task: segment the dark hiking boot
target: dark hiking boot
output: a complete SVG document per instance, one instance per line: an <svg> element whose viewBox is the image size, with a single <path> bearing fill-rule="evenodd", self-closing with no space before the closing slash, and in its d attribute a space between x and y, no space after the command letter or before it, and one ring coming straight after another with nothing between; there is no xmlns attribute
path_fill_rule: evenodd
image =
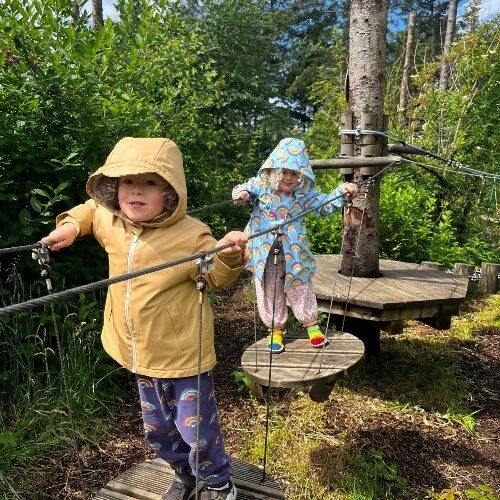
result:
<svg viewBox="0 0 500 500"><path fill-rule="evenodd" d="M189 474L184 474L175 472L175 479L169 488L162 496L162 500L189 500L189 499L194 491L196 484L196 478Z"/></svg>
<svg viewBox="0 0 500 500"><path fill-rule="evenodd" d="M211 488L205 485L200 491L199 500L236 500L237 496L237 490L234 484L229 480L227 484L220 488ZM194 491L191 498L195 498Z"/></svg>

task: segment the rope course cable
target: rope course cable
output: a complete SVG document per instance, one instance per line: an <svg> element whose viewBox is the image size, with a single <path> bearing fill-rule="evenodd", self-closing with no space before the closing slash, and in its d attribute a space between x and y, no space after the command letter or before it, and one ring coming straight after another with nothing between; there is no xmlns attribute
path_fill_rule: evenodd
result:
<svg viewBox="0 0 500 500"><path fill-rule="evenodd" d="M202 258L202 256L212 255L223 250L234 246L234 243L228 243L200 253L174 260L165 262L151 267L112 277L51 294L52 295L37 298L0 308L0 316L23 311L45 304L65 299L78 294L95 290L124 281L168 268ZM276 224L271 228L254 233L248 236L249 240L267 233L275 231L302 218L308 214L336 201L344 196L338 195L327 200L323 203L313 208L306 209L295 216ZM390 164L379 171L369 179L358 184L359 193L369 185L368 181L380 175L394 164ZM24 246L32 248L42 244L37 242L37 244Z"/></svg>
<svg viewBox="0 0 500 500"><path fill-rule="evenodd" d="M16 253L24 251L32 250L42 248L42 243L40 242L36 242L38 243L14 247L5 248L1 248L0 251L0 255L2 255L10 253Z"/></svg>
<svg viewBox="0 0 500 500"><path fill-rule="evenodd" d="M232 200L228 200L214 204L201 207L194 209L188 210L187 213L189 215L200 212L205 211L216 208L231 204L234 205L241 205Z"/></svg>
<svg viewBox="0 0 500 500"><path fill-rule="evenodd" d="M445 167L441 167L427 164L423 162L416 161L408 158L402 155L403 160L409 163L412 163L424 167L431 169L435 169L450 173L454 173L456 174L463 175L480 178L484 180L487 178L493 179L495 180L500 179L500 175L492 174L486 174L482 172L477 171L477 173L466 171L451 170Z"/></svg>
<svg viewBox="0 0 500 500"><path fill-rule="evenodd" d="M0 248L0 255L11 253L18 253L23 251L27 251L39 248L43 245L39 242L38 243L6 248ZM189 215L200 212L206 211L223 206L231 204L240 206L241 204L237 203L233 200L227 200L222 202L193 209L186 212Z"/></svg>
<svg viewBox="0 0 500 500"><path fill-rule="evenodd" d="M477 174L477 176L482 177L496 179L500 179L500 175L488 172L480 171L472 168L458 161L446 158L436 153L431 152L425 149L408 143L404 140L392 136L386 132L373 130L362 129L359 127L355 129L340 129L338 134L347 135L353 135L357 136L366 135L374 135L384 137L404 146L408 146L415 150L415 153L430 157L443 162L453 167L461 169L472 174ZM443 169L448 171L447 169Z"/></svg>

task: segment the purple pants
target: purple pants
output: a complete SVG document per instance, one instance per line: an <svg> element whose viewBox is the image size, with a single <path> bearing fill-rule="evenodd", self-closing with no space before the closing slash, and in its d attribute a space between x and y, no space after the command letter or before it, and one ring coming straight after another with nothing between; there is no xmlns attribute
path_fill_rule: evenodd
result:
<svg viewBox="0 0 500 500"><path fill-rule="evenodd" d="M212 374L208 372L201 375L201 387L199 423L197 417L197 403L198 397L197 376L169 379L148 377L143 375L136 375L141 404L141 408L146 438L159 457L169 463L177 472L196 475L197 426L199 425L199 449L198 478L210 486L224 485L229 479L231 472L229 458L226 454L217 415Z"/></svg>

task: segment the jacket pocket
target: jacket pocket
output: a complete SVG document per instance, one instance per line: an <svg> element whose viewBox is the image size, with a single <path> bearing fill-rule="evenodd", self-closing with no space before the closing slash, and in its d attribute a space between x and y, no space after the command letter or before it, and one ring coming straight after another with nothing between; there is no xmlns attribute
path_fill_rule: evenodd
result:
<svg viewBox="0 0 500 500"><path fill-rule="evenodd" d="M172 332L178 347L181 351L185 351L196 346L197 329L195 333L186 323L190 323L186 315L182 315L176 303L170 302L165 304L165 310L171 325L166 325Z"/></svg>

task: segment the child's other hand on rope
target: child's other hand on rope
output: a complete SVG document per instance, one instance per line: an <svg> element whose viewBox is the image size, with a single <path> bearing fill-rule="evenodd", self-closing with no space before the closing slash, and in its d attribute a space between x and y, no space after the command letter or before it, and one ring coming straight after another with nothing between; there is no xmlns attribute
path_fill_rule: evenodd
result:
<svg viewBox="0 0 500 500"><path fill-rule="evenodd" d="M353 199L357 197L358 195L358 189L356 184L352 183L342 183L340 186L343 196L348 198L349 199Z"/></svg>
<svg viewBox="0 0 500 500"><path fill-rule="evenodd" d="M248 237L244 233L240 231L231 231L225 235L222 239L218 241L216 246L220 246L231 243L234 243L234 246L229 247L217 253L227 256L232 256L236 254L241 254L244 250L248 241Z"/></svg>
<svg viewBox="0 0 500 500"><path fill-rule="evenodd" d="M250 198L250 193L247 191L242 190L233 197L233 199L235 202L240 204L248 202Z"/></svg>
<svg viewBox="0 0 500 500"><path fill-rule="evenodd" d="M41 242L47 245L51 251L57 251L63 248L70 246L75 240L77 236L77 229L75 225L71 223L65 223L54 230L47 236L41 239Z"/></svg>
<svg viewBox="0 0 500 500"><path fill-rule="evenodd" d="M218 257L229 267L234 269L243 265L246 260L246 254L245 250L248 237L243 232L237 231L231 231L225 235L222 239L217 242L216 247L230 243L234 243L234 245L223 250L217 253Z"/></svg>

